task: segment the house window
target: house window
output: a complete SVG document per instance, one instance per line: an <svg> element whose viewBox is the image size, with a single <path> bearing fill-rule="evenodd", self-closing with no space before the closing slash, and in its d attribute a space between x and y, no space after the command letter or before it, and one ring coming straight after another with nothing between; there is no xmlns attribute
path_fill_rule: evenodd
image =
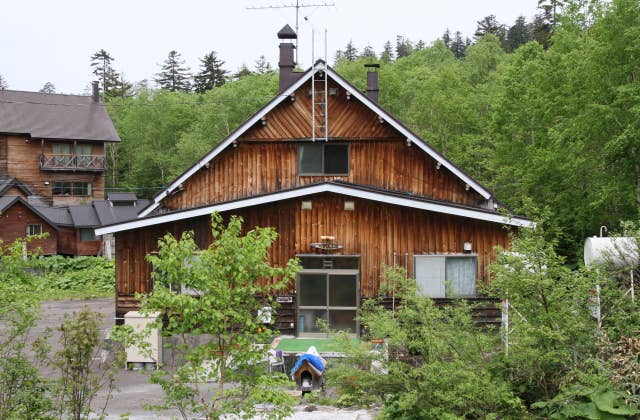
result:
<svg viewBox="0 0 640 420"><path fill-rule="evenodd" d="M300 175L349 175L349 144L338 144L316 143L310 144L306 143L298 145L298 171Z"/></svg>
<svg viewBox="0 0 640 420"><path fill-rule="evenodd" d="M54 182L53 184L52 191L53 195L62 196L70 196L72 193L72 183L70 182Z"/></svg>
<svg viewBox="0 0 640 420"><path fill-rule="evenodd" d="M71 153L71 145L67 143L53 143L52 146L52 151L54 155L70 155Z"/></svg>
<svg viewBox="0 0 640 420"><path fill-rule="evenodd" d="M42 234L42 225L40 224L28 224L26 227L26 234L27 236L34 235L38 235Z"/></svg>
<svg viewBox="0 0 640 420"><path fill-rule="evenodd" d="M82 182L74 182L73 185L73 195L76 196L90 196L92 191L91 184L92 183Z"/></svg>
<svg viewBox="0 0 640 420"><path fill-rule="evenodd" d="M53 183L52 194L56 196L92 196L92 184L87 182L61 182L57 181Z"/></svg>
<svg viewBox="0 0 640 420"><path fill-rule="evenodd" d="M457 297L470 297L476 295L477 272L477 256L473 255L416 255L414 258L414 267L416 282L419 290L423 295L434 298Z"/></svg>
<svg viewBox="0 0 640 420"><path fill-rule="evenodd" d="M85 241L95 241L96 237L94 233L94 229L90 228L84 228L80 229L80 240L84 242Z"/></svg>
<svg viewBox="0 0 640 420"><path fill-rule="evenodd" d="M79 156L90 156L92 153L92 148L90 144L77 144L75 147L75 154Z"/></svg>

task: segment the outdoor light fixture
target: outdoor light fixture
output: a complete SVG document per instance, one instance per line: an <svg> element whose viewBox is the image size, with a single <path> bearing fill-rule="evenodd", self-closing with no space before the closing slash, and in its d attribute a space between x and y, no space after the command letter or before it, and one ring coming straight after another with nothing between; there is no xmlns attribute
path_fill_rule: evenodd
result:
<svg viewBox="0 0 640 420"><path fill-rule="evenodd" d="M351 92L347 90L346 93L346 99L349 100L351 99Z"/></svg>
<svg viewBox="0 0 640 420"><path fill-rule="evenodd" d="M463 249L464 253L471 253L472 249L472 242L470 241L465 241L463 245Z"/></svg>
<svg viewBox="0 0 640 420"><path fill-rule="evenodd" d="M302 201L301 208L303 210L312 210L312 201Z"/></svg>
<svg viewBox="0 0 640 420"><path fill-rule="evenodd" d="M354 211L355 209L355 202L351 200L349 200L344 202L344 210L347 211Z"/></svg>

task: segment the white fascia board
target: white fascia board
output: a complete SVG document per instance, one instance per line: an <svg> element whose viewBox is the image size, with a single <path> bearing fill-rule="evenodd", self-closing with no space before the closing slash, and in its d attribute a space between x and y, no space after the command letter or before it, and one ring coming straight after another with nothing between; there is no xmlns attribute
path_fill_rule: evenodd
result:
<svg viewBox="0 0 640 420"><path fill-rule="evenodd" d="M97 236L192 218L207 215L217 211L222 212L260 205L295 198L321 193L328 192L389 204L458 216L509 225L525 227L532 227L536 225L531 221L523 218L503 216L497 213L493 214L482 211L401 197L334 184L320 184L288 191L280 192L257 197L238 200L149 218L136 220L106 227L94 229Z"/></svg>
<svg viewBox="0 0 640 420"><path fill-rule="evenodd" d="M364 94L354 89L345 82L343 78L327 66L326 72L339 84L374 112L383 117L387 123L391 125L434 159L448 169L459 178L467 184L487 200L491 198L492 194L478 183L459 169L452 163L446 159L399 123L389 114Z"/></svg>
<svg viewBox="0 0 640 420"><path fill-rule="evenodd" d="M193 175L205 165L213 159L236 140L263 117L293 93L309 79L311 72L309 71L307 75L302 75L300 79L284 91L280 93L269 103L243 124L228 137L202 158L194 165L174 181L159 194L149 206L139 213L138 218L143 218L149 214L158 207L160 203L168 194Z"/></svg>

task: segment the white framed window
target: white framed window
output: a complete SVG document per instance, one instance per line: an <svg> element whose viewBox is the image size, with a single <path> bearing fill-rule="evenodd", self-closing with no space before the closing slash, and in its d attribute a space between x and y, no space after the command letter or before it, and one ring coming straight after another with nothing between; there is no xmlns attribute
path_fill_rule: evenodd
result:
<svg viewBox="0 0 640 420"><path fill-rule="evenodd" d="M27 236L34 235L38 235L42 234L42 225L40 224L28 224L26 227L26 234Z"/></svg>
<svg viewBox="0 0 640 420"><path fill-rule="evenodd" d="M414 269L415 277L419 292L425 296L436 298L455 297L469 297L476 296L477 272L477 255L459 254L445 255L440 254L436 255L414 255Z"/></svg>

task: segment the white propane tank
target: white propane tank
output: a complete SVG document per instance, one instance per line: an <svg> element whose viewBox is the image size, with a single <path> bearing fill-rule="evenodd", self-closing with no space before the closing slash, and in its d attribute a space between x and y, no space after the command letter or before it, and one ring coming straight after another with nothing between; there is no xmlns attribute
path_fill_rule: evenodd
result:
<svg viewBox="0 0 640 420"><path fill-rule="evenodd" d="M586 266L589 266L606 263L611 264L616 268L625 268L638 265L638 247L635 237L591 237L586 239L584 246L584 262Z"/></svg>

